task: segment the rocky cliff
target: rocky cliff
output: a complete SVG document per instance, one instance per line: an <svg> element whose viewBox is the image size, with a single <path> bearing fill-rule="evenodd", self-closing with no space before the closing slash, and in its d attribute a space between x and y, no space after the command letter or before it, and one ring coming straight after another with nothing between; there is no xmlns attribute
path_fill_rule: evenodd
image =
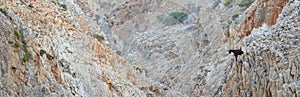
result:
<svg viewBox="0 0 300 97"><path fill-rule="evenodd" d="M263 23L268 24L266 25L271 26L275 24L276 24L278 16L283 8L288 2L288 0L276 0L278 1L272 0L257 0L256 4L252 4L247 10L247 14L242 25L241 29L241 33L245 36L249 35L254 28L256 28L261 27Z"/></svg>
<svg viewBox="0 0 300 97"><path fill-rule="evenodd" d="M274 56L267 57L259 53L260 49L253 49L257 46L248 46L259 36L255 33L270 33L274 31L280 32L282 30L270 26L282 23L283 19L289 20L289 14L279 18L280 14L285 14L280 11L286 7L284 11L292 13L291 10L296 10L299 6L298 1L287 3L290 1L284 0L280 1L272 0L243 0L233 1L225 6L226 1L217 0L213 2L211 1L190 1L184 2L179 0L175 1L163 0L147 1L137 1L127 2L124 6L128 7L121 7L111 13L112 20L108 20L110 25L112 24L110 31L114 40L110 42L112 47L131 64L141 67L143 75L161 83L172 89L179 91L185 96L219 96L223 95L230 96L275 96L275 92L279 91L283 91L283 88L279 88L274 92L271 87L278 87L284 83L273 85L256 83L269 83L264 78L269 76L253 77L253 72L266 72L259 66L244 67L250 64L260 64L252 62L258 57L272 59ZM162 14L167 14L174 11L179 11L186 12L185 9L188 9L189 17L186 22L177 24L166 25L158 17ZM228 55L227 50L232 49L237 49L241 48L246 52L239 61L235 63L233 55ZM262 27L263 23L274 30L256 32L258 27ZM140 4L142 2L146 3L142 3L149 6L130 7L130 5ZM128 13L133 16L119 16L119 13ZM276 96L284 96L290 94L286 92ZM297 29L298 25L289 25ZM277 65L272 63L264 63L268 65ZM200 10L192 10L198 6ZM251 33L253 29L255 29L253 36ZM244 84L255 83L247 86ZM144 12L143 9L151 9ZM299 15L295 13L293 18ZM297 62L291 62L289 63L297 64ZM247 55L250 53L255 53L252 55ZM249 72L249 68L254 71ZM297 92L291 95L297 95ZM163 10L161 6L165 6ZM252 37L250 41L248 37ZM285 45L279 43L277 45ZM297 21L292 22L297 23Z"/></svg>
<svg viewBox="0 0 300 97"><path fill-rule="evenodd" d="M20 1L1 1L0 24L1 31L0 56L1 65L0 80L0 97L21 96L49 96L53 97L64 96L86 96L90 97L97 96L103 97L122 96L145 96L149 95L158 96L160 91L163 87L159 84L139 75L137 70L128 64L126 61L105 45L98 39L94 38L95 33L88 23L87 11L80 7L74 2L69 0L61 1Z"/></svg>
<svg viewBox="0 0 300 97"><path fill-rule="evenodd" d="M300 92L299 72L300 48L299 31L300 22L299 13L300 0L294 0L164 0L37 0L33 1L23 0L8 1L0 1L0 46L0 77L0 97L15 96L56 96L119 97L185 97L237 96L254 96L258 97L273 96L299 96ZM170 18L171 12L182 12L188 15L182 21ZM244 54L238 57L237 62L232 54L228 54L227 50L242 48Z"/></svg>
<svg viewBox="0 0 300 97"><path fill-rule="evenodd" d="M232 96L236 95L245 96L273 97L288 96L299 96L300 91L299 82L299 56L300 52L299 43L300 42L299 37L299 25L300 27L299 9L300 1L288 4L283 8L283 12L279 15L277 21L273 26L269 26L265 24L261 27L254 29L250 35L243 39L243 48L245 53L239 62L233 64L235 70L232 70L227 79L226 82L225 92L227 96Z"/></svg>

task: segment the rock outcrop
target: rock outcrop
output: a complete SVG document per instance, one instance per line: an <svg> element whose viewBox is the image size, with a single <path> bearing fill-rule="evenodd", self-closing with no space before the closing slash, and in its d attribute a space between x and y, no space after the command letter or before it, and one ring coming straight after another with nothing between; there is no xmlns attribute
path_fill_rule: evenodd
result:
<svg viewBox="0 0 300 97"><path fill-rule="evenodd" d="M132 96L158 96L162 93L161 91L164 87L159 84L151 81L144 77L139 75L138 70L129 65L126 61L105 45L93 37L93 29L89 26L87 17L81 8L72 1L68 0L58 1L21 1L1 1L0 6L1 10L0 15L0 30L1 34L0 53L0 97L19 96L49 96L53 97L64 96L91 96L110 97L123 96L127 97Z"/></svg>
<svg viewBox="0 0 300 97"><path fill-rule="evenodd" d="M233 55L228 55L227 50L232 49L237 49L242 47L244 51L249 51L242 39L247 35L243 35L243 32L238 29L244 26L243 16L248 17L252 17L246 13L241 12L246 8L232 5L227 7L222 6L222 3L218 2L205 2L207 6L203 6L200 11L201 17L200 19L194 19L195 22L188 24L178 24L165 26L158 22L156 17L161 10L150 7L153 9L152 14L136 14L129 18L123 19L123 24L119 24L110 29L116 40L111 47L114 49L130 63L143 68L141 74L165 85L170 88L180 92L185 96L218 96L225 95L229 96L242 95L247 96L238 91L242 89L240 83L250 83L245 80L240 80L240 67L235 67L237 63L240 66L246 64L246 62L240 63L240 60L249 60L244 58L249 54L245 52L242 58L238 58L238 61L236 64L235 59ZM277 8L282 9L288 2L279 3L276 1L267 1L271 6L274 2L283 6L271 7L270 9L273 10ZM260 3L263 1L256 1L246 10L251 10L256 6L264 6L265 3ZM260 27L262 23L267 23L268 19L261 15L255 16L254 21L258 21L260 17L264 20L256 27ZM263 91L258 89L246 91L250 93L254 96L263 96L257 93L258 90ZM237 19L230 19L234 13L239 13ZM225 29L229 29L229 37L224 36ZM223 21L232 21L223 28ZM256 71L262 70L261 68L257 68L251 67ZM269 9L269 8L262 7L261 9L265 11ZM272 23L278 23L273 21L278 18L272 18ZM275 17L282 12L280 11L273 16ZM173 1L180 5L181 1ZM233 38L229 41L224 41L228 38ZM266 83L262 87L269 87ZM121 9L119 13L124 13ZM242 73L246 71L243 69ZM287 6L288 9L291 6ZM258 57L261 55L255 55ZM251 63L247 61L249 65ZM133 2L127 4L129 5Z"/></svg>
<svg viewBox="0 0 300 97"><path fill-rule="evenodd" d="M249 96L255 96L259 97L270 96L300 96L299 67L300 59L299 36L300 27L299 9L300 4L299 0L257 0L252 3L249 8L241 7L235 4L245 0L233 0L227 6L223 3L227 0L190 0L186 1L178 0L51 0L38 0L32 1L24 0L0 1L0 55L0 97L15 96L55 96L120 97L182 97ZM175 11L187 13L188 18L183 21L165 25L158 17ZM230 49L237 49L241 47L244 53L237 58L227 52ZM263 14L269 12L271 14Z"/></svg>
<svg viewBox="0 0 300 97"><path fill-rule="evenodd" d="M127 1L123 4L117 7L113 10L112 9L111 13L106 16L109 27L115 29L126 22L132 18L142 14L145 14L145 17L150 15L154 13L168 13L172 10L173 11L182 11L188 13L188 10L184 7L183 7L176 3L172 1L168 0L134 0L130 1Z"/></svg>
<svg viewBox="0 0 300 97"><path fill-rule="evenodd" d="M295 97L299 96L300 92L299 87L300 83L298 79L300 75L299 70L299 66L300 62L299 57L300 53L299 42L300 44L299 36L300 38L299 30L300 23L299 13L300 4L299 0L289 4L283 8L283 12L279 15L278 19L273 26L269 26L265 24L261 27L254 29L251 34L243 39L243 48L246 54L244 54L240 61L233 65L234 69L228 77L226 81L226 87L224 88L226 96L233 96L237 95L242 96L273 97L284 96Z"/></svg>
<svg viewBox="0 0 300 97"><path fill-rule="evenodd" d="M268 25L268 26L272 26L272 25L276 24L276 23L278 16L281 12L283 8L289 1L290 0L258 0L248 8L247 11L245 18L243 20L243 24L242 22L241 28L240 30L243 36L244 37L250 34L253 29L256 28L261 27L264 23Z"/></svg>

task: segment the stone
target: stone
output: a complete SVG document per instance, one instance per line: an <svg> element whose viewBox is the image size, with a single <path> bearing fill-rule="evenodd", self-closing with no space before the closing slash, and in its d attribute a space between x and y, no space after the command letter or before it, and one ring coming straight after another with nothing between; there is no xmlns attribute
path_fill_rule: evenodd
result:
<svg viewBox="0 0 300 97"><path fill-rule="evenodd" d="M239 0L233 0L231 6L224 6L222 0L201 2L191 0L187 1L177 0L133 0L124 2L124 0L60 0L52 2L37 0L32 2L15 0L11 1L0 1L0 16L0 66L0 96L70 96L129 97L136 96L143 97L147 96L160 97L183 97L246 96L254 96L258 97L269 96L298 96L300 92L298 77L300 55L299 40L299 1L292 2L287 0L256 0L248 8L235 5ZM165 25L156 17L161 14L167 15L175 11L185 12L189 14L188 18L182 24L170 19L170 25ZM18 47L8 43L9 39L15 42L22 41L12 33L16 29L23 33L27 45ZM238 49L241 48L245 53L235 61L233 57L227 53L227 49ZM97 41L92 35L101 35L106 39L102 42ZM29 61L22 61L26 53L29 53ZM239 14L239 17L233 20L229 17L233 14ZM198 12L191 9L199 7ZM44 50L46 54L41 54L40 50ZM34 7L27 7L30 3ZM99 16L98 21L94 18ZM65 4L66 8L61 8Z"/></svg>

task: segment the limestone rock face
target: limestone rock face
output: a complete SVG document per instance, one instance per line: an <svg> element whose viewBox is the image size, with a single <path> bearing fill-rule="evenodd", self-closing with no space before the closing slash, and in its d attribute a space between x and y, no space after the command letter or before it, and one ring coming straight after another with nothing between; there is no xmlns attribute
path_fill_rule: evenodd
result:
<svg viewBox="0 0 300 97"><path fill-rule="evenodd" d="M299 42L300 21L299 12L300 0L253 0L249 8L235 5L245 0L234 0L226 6L226 0L33 0L1 0L0 5L0 97L20 96L35 97L33 96L68 97L78 96L89 97L207 97L224 96L228 97L237 96L252 96L256 97L275 96L288 96L295 97L300 96L299 67L300 53ZM179 22L169 16L170 12L183 12L188 15L184 20ZM232 54L228 54L228 49L240 49L245 53L239 57L237 62Z"/></svg>
<svg viewBox="0 0 300 97"><path fill-rule="evenodd" d="M155 83L139 75L137 70L131 66L122 58L104 44L100 43L97 39L93 37L93 31L89 25L85 13L84 9L71 0L45 1L31 1L33 2L19 0L11 1L4 0L0 2L0 6L1 10L0 15L0 35L1 39L0 46L0 97L21 96L27 96L31 97L38 96L48 96L52 97L67 96L109 97L123 96L127 97L132 96L160 96L160 90L164 87L158 83ZM86 1L87 4L91 1Z"/></svg>
<svg viewBox="0 0 300 97"><path fill-rule="evenodd" d="M241 26L241 32L244 37L250 34L253 29L256 28L261 27L264 23L268 25L268 26L272 26L272 25L276 24L276 23L278 16L281 12L283 8L289 1L290 0L257 0L255 3L250 6L251 7L247 9L247 13L245 18L243 19L243 23Z"/></svg>
<svg viewBox="0 0 300 97"><path fill-rule="evenodd" d="M252 21L261 21L261 24L257 24L257 27L261 27L263 23L269 23L268 17L264 16L266 14L255 14L258 16L253 16L248 13L252 11L253 7L262 9L261 13L271 10L283 9L285 7L283 11L290 12L293 10L285 10L286 9L295 9L298 4L296 0L293 6L287 5L289 1L284 2L268 0L266 4L259 0L253 2L249 8L236 6L234 4L242 1L233 1L229 6L224 6L222 0L199 2L193 1L183 2L179 0L170 1L168 0L157 0L143 1L145 5L138 6L139 9L133 9L137 7L128 8L129 5L141 4L142 1L133 1L127 3L117 10L112 11L110 15L111 19L108 25L110 34L105 34L115 39L110 41L111 47L115 50L130 63L135 66L141 67L141 74L170 88L181 93L184 96L220 96L224 95L229 96L272 96L269 87L278 87L283 84L277 84L273 86L266 84L261 85L261 83L268 83L267 79L260 81L261 77L255 77L246 70L253 70L257 75L264 74L263 67L250 67L250 64L258 64L259 59L269 58L271 61L274 57L267 57L259 53L260 49L256 50L256 46L249 46L252 42L260 43L254 40L267 38L264 34L270 33L272 36L272 31L279 30L275 27L270 27L266 24L261 29L272 29L274 30L262 31L254 30L250 37L257 37L255 38L244 38L243 31L239 30L244 27L244 19L256 17ZM156 17L174 11L181 11L172 8L185 9L189 9L193 4L197 5L201 5L200 12L190 12L197 17L189 23L176 24L170 25L165 25ZM239 62L235 62L234 56L227 53L227 50L241 48L245 51L245 54L238 58ZM273 25L280 21L284 21L285 17L275 17L282 12L278 10L279 12L274 12L274 17L271 24ZM164 4L169 6L170 10L165 9L161 9ZM275 3L276 7L263 7L267 4L272 5ZM253 83L259 85L250 87L245 85ZM232 18L234 14L238 14L236 18ZM282 93L283 96L290 95L287 93ZM127 16L123 14L128 12L131 13ZM298 25L290 26L297 29ZM248 79L255 80L249 83ZM292 96L300 93L291 93ZM150 10L143 11L145 8ZM256 26L248 25L254 28ZM273 42L278 40L269 40ZM281 45L279 42L275 45ZM298 62L290 62L294 64ZM261 91L267 92L268 94L262 92ZM128 5L127 8L123 6ZM283 53L281 56L285 56Z"/></svg>
<svg viewBox="0 0 300 97"><path fill-rule="evenodd" d="M300 26L299 22L300 20L299 15L300 1L291 3L284 7L282 12L279 16L278 20L276 24L272 26L268 26L265 24L261 27L253 30L251 34L243 39L243 49L246 51L242 58L237 64L232 64L236 67L232 74L228 76L226 83L225 91L225 95L230 96L238 95L241 96L255 96L259 97L282 96L299 96L300 92L299 81L299 60L300 50L299 45L300 41L299 26Z"/></svg>

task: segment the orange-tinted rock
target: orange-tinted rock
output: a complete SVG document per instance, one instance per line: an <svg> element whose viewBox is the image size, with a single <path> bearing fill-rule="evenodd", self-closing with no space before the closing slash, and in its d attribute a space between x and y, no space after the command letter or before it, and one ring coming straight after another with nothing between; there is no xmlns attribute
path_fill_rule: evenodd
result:
<svg viewBox="0 0 300 97"><path fill-rule="evenodd" d="M283 8L288 2L288 0L258 0L258 1L254 3L258 3L251 6L252 7L249 11L248 9L248 15L247 13L246 17L243 22L241 28L241 32L244 37L249 35L253 29L254 28L256 28L262 26L263 23L265 23L269 26L271 26L275 24L279 14L281 13L281 11Z"/></svg>

